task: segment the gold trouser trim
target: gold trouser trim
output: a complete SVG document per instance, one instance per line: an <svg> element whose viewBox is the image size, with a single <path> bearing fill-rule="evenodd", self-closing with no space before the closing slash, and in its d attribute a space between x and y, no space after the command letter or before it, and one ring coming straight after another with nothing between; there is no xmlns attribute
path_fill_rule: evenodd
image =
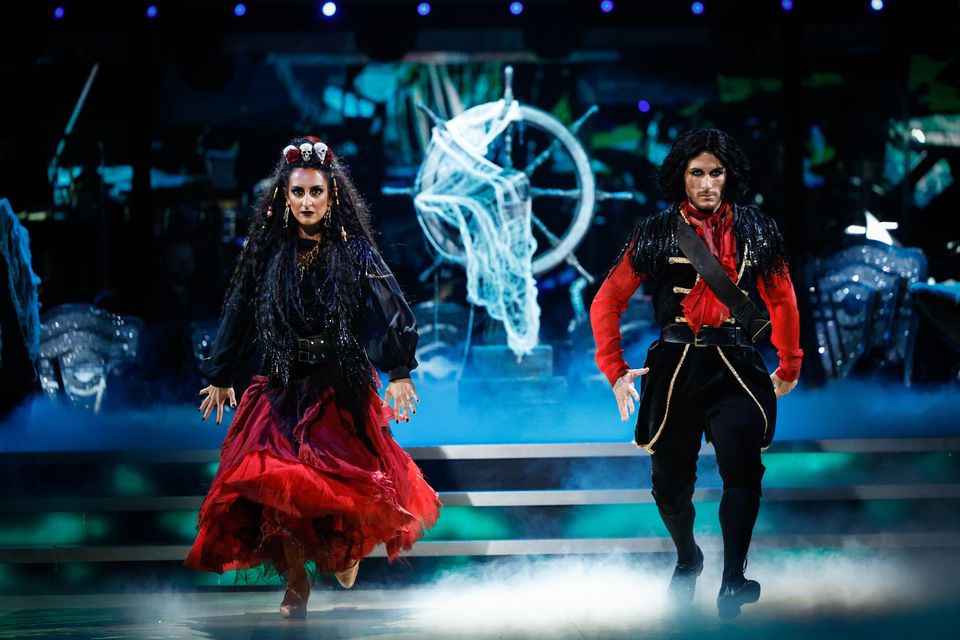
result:
<svg viewBox="0 0 960 640"><path fill-rule="evenodd" d="M684 348L682 355L672 376L668 391L664 416L662 421L657 431L651 440L643 448L647 450L650 454L654 454L653 446L659 438L664 428L668 418L672 394L677 377L691 345L687 344Z"/></svg>
<svg viewBox="0 0 960 640"><path fill-rule="evenodd" d="M675 286L673 287L673 291L674 293L683 294L689 294L692 290L693 289L683 287Z"/></svg>
<svg viewBox="0 0 960 640"><path fill-rule="evenodd" d="M686 324L687 320L685 316L676 316L674 322L678 324ZM724 320L725 323L730 324L736 324L736 319L731 316Z"/></svg>
<svg viewBox="0 0 960 640"><path fill-rule="evenodd" d="M765 424L762 438L764 438L768 430L769 424L767 416L762 406L754 395L743 381L735 369L724 354L721 347L717 346L718 353L723 361L739 383L750 397L754 401L762 415Z"/></svg>
<svg viewBox="0 0 960 640"><path fill-rule="evenodd" d="M689 259L685 257L679 256L669 256L668 259L668 263L673 264L691 264Z"/></svg>

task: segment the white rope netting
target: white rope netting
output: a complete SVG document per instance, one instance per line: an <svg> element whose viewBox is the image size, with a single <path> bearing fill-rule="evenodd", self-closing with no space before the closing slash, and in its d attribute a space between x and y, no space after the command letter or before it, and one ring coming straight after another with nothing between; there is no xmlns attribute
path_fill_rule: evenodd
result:
<svg viewBox="0 0 960 640"><path fill-rule="evenodd" d="M532 264L536 243L531 231L531 193L529 180L522 171L497 165L485 157L491 144L513 122L521 118L519 103L500 101L474 107L455 118L435 127L418 176L418 193L414 199L418 219L432 245L444 257L465 266L469 301L486 308L490 316L502 322L506 330L508 347L519 356L529 353L538 343L540 316ZM439 242L434 234L439 230L450 242ZM463 253L451 251L454 246Z"/></svg>

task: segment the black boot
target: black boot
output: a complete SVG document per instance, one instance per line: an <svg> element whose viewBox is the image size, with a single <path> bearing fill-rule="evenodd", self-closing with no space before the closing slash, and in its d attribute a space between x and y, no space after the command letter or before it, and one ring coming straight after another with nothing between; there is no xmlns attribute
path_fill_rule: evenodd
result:
<svg viewBox="0 0 960 640"><path fill-rule="evenodd" d="M704 557L701 551L697 546L697 561L692 564L677 563L668 588L668 597L673 604L680 605L689 604L694 600L697 577L702 573L704 562Z"/></svg>
<svg viewBox="0 0 960 640"><path fill-rule="evenodd" d="M676 604L689 604L694 598L697 578L703 570L703 554L695 542L693 531L693 526L695 518L695 509L691 501L686 506L677 512L670 514L659 508L660 515L676 547L678 559L668 590L669 598Z"/></svg>
<svg viewBox="0 0 960 640"><path fill-rule="evenodd" d="M721 586L717 599L718 615L724 619L739 616L742 605L757 602L760 596L760 583L746 579L744 573L747 562L747 554L759 509L760 496L758 492L744 488L732 488L724 490L720 505L719 515L724 545L724 566Z"/></svg>

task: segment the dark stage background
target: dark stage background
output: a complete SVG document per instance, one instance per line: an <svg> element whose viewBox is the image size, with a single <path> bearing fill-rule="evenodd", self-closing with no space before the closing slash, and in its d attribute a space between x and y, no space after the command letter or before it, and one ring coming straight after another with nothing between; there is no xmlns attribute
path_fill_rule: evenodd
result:
<svg viewBox="0 0 960 640"><path fill-rule="evenodd" d="M960 139L960 65L955 36L960 8L950 2L897 2L875 12L867 2L797 3L787 12L779 2L709 2L699 16L684 2L617 2L608 15L592 2L527 2L522 15L512 16L506 2L434 2L428 16L418 16L415 2L343 2L329 20L316 2L249 3L241 17L228 2L157 2L155 18L130 3L40 3L25 13L5 6L0 44L5 114L0 125L0 189L29 230L44 312L66 302L94 303L109 311L141 317L151 326L215 318L256 188L290 136L311 132L327 139L347 162L373 210L384 253L412 301L442 300L465 305L462 269L446 266L434 277L417 278L434 261L407 195L383 195L384 187L411 187L429 135L429 121L415 109L421 101L443 117L502 96L504 66L513 65L515 96L569 124L595 104L600 109L579 132L602 190L633 193L634 201L602 201L576 255L589 273L602 276L636 220L663 206L654 188L655 169L678 132L694 127L721 127L738 138L754 165L751 198L776 218L786 236L799 288L805 264L849 240L848 225L863 225L865 211L896 225L895 242L922 250L935 281L954 279L960 270L957 170ZM568 329L577 314L567 289L578 273L566 266L538 276L543 339L562 357L577 341ZM912 380L938 383L955 377L957 354L934 328L919 327ZM97 72L50 181L52 160L94 64ZM804 374L809 382L822 376L809 356ZM803 336L808 355L818 348L810 331ZM586 306L597 287L583 290Z"/></svg>

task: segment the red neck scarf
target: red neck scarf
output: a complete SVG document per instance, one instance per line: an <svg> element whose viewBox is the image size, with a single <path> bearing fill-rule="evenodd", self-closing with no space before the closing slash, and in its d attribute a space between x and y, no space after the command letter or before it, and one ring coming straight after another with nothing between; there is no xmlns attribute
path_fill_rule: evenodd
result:
<svg viewBox="0 0 960 640"><path fill-rule="evenodd" d="M704 240L707 247L720 263L727 274L736 282L737 278L736 249L736 241L733 232L731 205L724 201L715 213L702 213L687 201L682 201L681 210L687 217L701 222L702 226L694 225L697 232ZM702 279L698 278L693 288L684 298L681 304L688 325L695 334L705 325L712 326L720 326L730 316L729 311Z"/></svg>

